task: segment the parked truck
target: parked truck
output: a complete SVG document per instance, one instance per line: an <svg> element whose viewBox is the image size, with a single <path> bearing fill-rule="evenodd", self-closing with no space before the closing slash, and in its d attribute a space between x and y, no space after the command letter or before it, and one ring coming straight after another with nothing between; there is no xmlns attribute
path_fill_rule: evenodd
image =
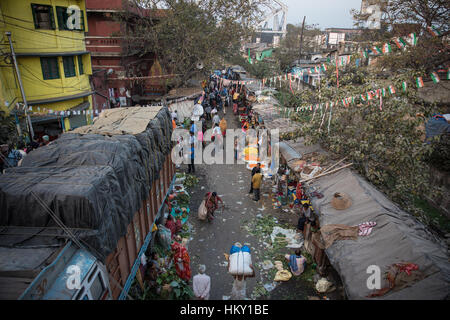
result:
<svg viewBox="0 0 450 320"><path fill-rule="evenodd" d="M166 106L145 108L123 108L108 110L93 125L80 128L73 132L64 134L55 142L31 152L25 159L22 167L7 169L5 174L0 177L0 299L38 299L89 300L126 299L132 283L139 271L141 259L155 235L155 223L164 211L164 204L175 176L175 167L171 160L171 138L172 128L170 114Z"/></svg>

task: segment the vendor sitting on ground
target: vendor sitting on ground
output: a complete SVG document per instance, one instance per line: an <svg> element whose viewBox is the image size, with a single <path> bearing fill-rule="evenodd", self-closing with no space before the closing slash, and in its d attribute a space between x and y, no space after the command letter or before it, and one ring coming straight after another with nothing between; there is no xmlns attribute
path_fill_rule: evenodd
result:
<svg viewBox="0 0 450 320"><path fill-rule="evenodd" d="M289 264L292 274L296 276L300 276L304 271L306 269L306 265L307 261L305 257L301 255L301 250L299 249L295 251L295 254L287 255L285 256L286 258L289 262Z"/></svg>
<svg viewBox="0 0 450 320"><path fill-rule="evenodd" d="M169 213L165 226L171 231L171 235L172 239L175 237L176 233L178 233L181 229L182 228L180 219L175 222L173 216L170 214Z"/></svg>
<svg viewBox="0 0 450 320"><path fill-rule="evenodd" d="M158 270L155 264L151 261L150 261L146 267L146 269L144 277L144 281L148 282L149 286L152 287L156 286L156 281L158 277Z"/></svg>
<svg viewBox="0 0 450 320"><path fill-rule="evenodd" d="M300 216L297 223L297 232L303 232L304 230L304 226L306 222L307 219L306 218L303 213L304 212L300 212Z"/></svg>
<svg viewBox="0 0 450 320"><path fill-rule="evenodd" d="M311 224L311 226L315 227L315 217L312 206L311 205L309 200L302 200L302 212L307 222Z"/></svg>

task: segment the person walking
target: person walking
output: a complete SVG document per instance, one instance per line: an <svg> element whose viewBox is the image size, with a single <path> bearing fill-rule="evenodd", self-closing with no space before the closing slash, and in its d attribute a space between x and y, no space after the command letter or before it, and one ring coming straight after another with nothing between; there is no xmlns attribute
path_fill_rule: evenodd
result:
<svg viewBox="0 0 450 320"><path fill-rule="evenodd" d="M259 164L258 162L257 166L255 166L252 170L251 175L251 179L252 179L258 170L260 170L261 166L260 162ZM249 194L253 194L253 182L251 181L251 188L249 192Z"/></svg>
<svg viewBox="0 0 450 320"><path fill-rule="evenodd" d="M221 130L223 138L224 137L226 137L227 123L226 119L224 118L221 119L223 120L220 120L219 126Z"/></svg>
<svg viewBox="0 0 450 320"><path fill-rule="evenodd" d="M212 222L213 219L214 221L214 213L215 211L218 207L219 202L221 202L223 206L223 200L218 196L216 192L210 192L205 195L204 201L205 199L205 205L207 210L207 214L208 222Z"/></svg>
<svg viewBox="0 0 450 320"><path fill-rule="evenodd" d="M211 115L212 109L209 103L210 102L206 102L205 104L205 108L206 120L211 120Z"/></svg>
<svg viewBox="0 0 450 320"><path fill-rule="evenodd" d="M193 291L196 298L196 299L201 300L209 300L210 294L211 280L209 276L205 274L206 269L206 265L200 265L199 268L199 273L193 277Z"/></svg>
<svg viewBox="0 0 450 320"><path fill-rule="evenodd" d="M220 153L223 147L223 138L221 130L219 126L220 125L216 123L215 125L214 123L214 128L212 134L213 139L211 140L214 141L215 147L215 154L216 154Z"/></svg>
<svg viewBox="0 0 450 320"><path fill-rule="evenodd" d="M255 196L253 200L255 201L259 201L260 199L260 190L263 176L262 175L260 169L258 169L255 174L252 178L252 185L254 193Z"/></svg>
<svg viewBox="0 0 450 320"><path fill-rule="evenodd" d="M221 120L219 115L216 113L213 118L212 120L213 124L212 122L213 128L216 124L219 125Z"/></svg>
<svg viewBox="0 0 450 320"><path fill-rule="evenodd" d="M190 160L190 164L188 164L188 173L191 173L195 174L195 168L194 164L195 156L195 139L194 132L192 131L190 131L190 141L191 151Z"/></svg>
<svg viewBox="0 0 450 320"><path fill-rule="evenodd" d="M253 265L250 265L251 270L252 268L253 274L249 276L239 275L232 276L234 277L233 288L232 286L231 300L245 300L247 299L246 294L246 279L255 277L255 271L253 267Z"/></svg>

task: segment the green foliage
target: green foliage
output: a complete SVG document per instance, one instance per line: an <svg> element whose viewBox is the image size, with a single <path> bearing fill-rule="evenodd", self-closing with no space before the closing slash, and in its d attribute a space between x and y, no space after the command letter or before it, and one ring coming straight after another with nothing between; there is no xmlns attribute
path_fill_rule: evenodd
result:
<svg viewBox="0 0 450 320"><path fill-rule="evenodd" d="M305 92L290 100L302 100L304 105L322 103L322 107L315 111L305 111L294 114L292 118L304 124L297 134L303 136L311 143L319 143L333 153L349 157L357 170L371 182L386 193L391 199L398 203L425 223L431 223L428 213L414 203L414 197L429 196L440 191L430 181L429 158L433 158L437 163L448 158L448 140L443 140L437 145L423 143L425 119L439 111L436 106L427 104L418 97L412 80L420 74L422 70L410 70L396 77L390 73L377 69L357 68L351 67L340 70L340 88L336 88L336 77L330 69L326 78L322 80L319 100L319 92ZM385 87L392 84L396 87L397 93L383 98L382 110L380 110L380 100L375 98L369 102L364 102L359 98L359 94ZM339 102L342 98L356 96L355 104L347 108L341 104L325 111L325 102ZM408 81L408 91L404 93L401 89L401 81ZM283 98L279 101L288 101L286 106L292 106L292 102ZM330 130L327 130L331 112Z"/></svg>
<svg viewBox="0 0 450 320"><path fill-rule="evenodd" d="M179 87L198 72L196 65L201 60L207 71L223 64L223 59L239 51L241 38L250 36L255 19L259 15L260 1L242 0L216 1L203 0L197 1L188 1L166 0L157 1L159 6L167 8L167 10L158 10L154 0L134 0L126 2L128 9L118 15L118 20L124 24L124 54L142 56L146 54L155 54L163 67L167 72L180 75L175 85ZM144 8L151 9L144 13Z"/></svg>
<svg viewBox="0 0 450 320"><path fill-rule="evenodd" d="M194 175L186 174L186 178L183 183L183 185L184 187L189 189L193 187L199 183L199 179L195 176ZM180 196L178 196L177 198L178 200Z"/></svg>

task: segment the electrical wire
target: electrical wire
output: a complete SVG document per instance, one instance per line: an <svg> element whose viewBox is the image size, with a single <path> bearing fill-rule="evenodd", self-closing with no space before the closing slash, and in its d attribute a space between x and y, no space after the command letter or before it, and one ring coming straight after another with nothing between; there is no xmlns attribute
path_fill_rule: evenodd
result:
<svg viewBox="0 0 450 320"><path fill-rule="evenodd" d="M62 86L58 86L52 85L48 83L41 79L30 70L26 65L20 64L18 65L22 67L25 69L37 80L38 80L43 83L49 87L59 89L71 89L82 90L86 90L91 89L91 87L87 88L81 88L73 86L68 86L66 87ZM29 78L28 78L29 80L31 79Z"/></svg>
<svg viewBox="0 0 450 320"><path fill-rule="evenodd" d="M81 39L73 38L60 35L50 34L30 28L22 26L0 19L0 22L2 22L6 24L20 28L38 33L40 33L47 36L54 37L62 38L71 40L82 41L86 41L86 39L85 38ZM50 30L53 31L55 30Z"/></svg>

